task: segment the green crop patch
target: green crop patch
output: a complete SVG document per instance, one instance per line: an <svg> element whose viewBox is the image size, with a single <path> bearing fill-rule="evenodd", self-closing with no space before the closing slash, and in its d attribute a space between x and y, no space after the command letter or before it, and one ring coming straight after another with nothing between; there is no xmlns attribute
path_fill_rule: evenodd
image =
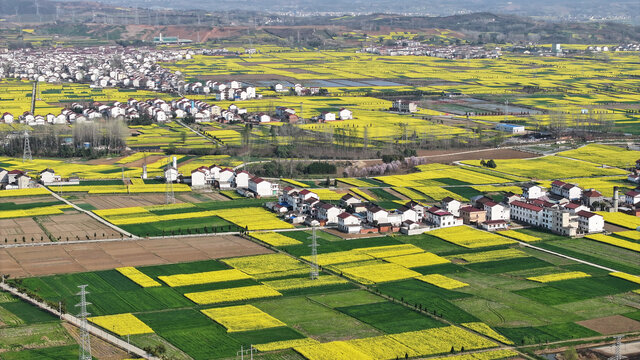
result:
<svg viewBox="0 0 640 360"><path fill-rule="evenodd" d="M524 258L519 258L488 262L469 264L463 265L468 269L488 274L498 274L516 271L552 266L550 263L534 257L528 257Z"/></svg>
<svg viewBox="0 0 640 360"><path fill-rule="evenodd" d="M383 293L403 302L413 305L420 305L420 307L454 322L473 322L478 321L478 319L460 308L448 300L460 299L470 297L473 295L460 292L443 289L417 280L412 279L408 280L376 285L382 294Z"/></svg>
<svg viewBox="0 0 640 360"><path fill-rule="evenodd" d="M550 286L542 286L544 287L539 287L514 291L517 294L546 305L556 305L588 299L590 296L560 289Z"/></svg>
<svg viewBox="0 0 640 360"><path fill-rule="evenodd" d="M446 325L416 311L411 310L402 305L388 302L382 302L380 303L368 304L345 307L338 307L337 310L357 319L363 322L371 325L388 334L405 332L444 326Z"/></svg>
<svg viewBox="0 0 640 360"><path fill-rule="evenodd" d="M288 327L277 327L279 328L274 328L258 330L239 332L229 333L229 337L230 337L247 347L253 344L261 344L278 341L282 341L305 338L305 336L294 330Z"/></svg>
<svg viewBox="0 0 640 360"><path fill-rule="evenodd" d="M59 320L59 319L51 314L32 305L22 301L17 301L13 302L4 303L0 306L8 311L17 316L26 324L33 324L51 322L55 322Z"/></svg>
<svg viewBox="0 0 640 360"><path fill-rule="evenodd" d="M25 350L16 352L8 352L2 354L2 359L7 360L31 360L35 359L42 360L78 360L78 345L67 345L65 346L59 346L46 348Z"/></svg>
<svg viewBox="0 0 640 360"><path fill-rule="evenodd" d="M537 327L537 329L542 331L554 337L559 340L563 340L584 338L598 336L602 334L584 327L575 323L570 322L568 323L564 323L541 326Z"/></svg>

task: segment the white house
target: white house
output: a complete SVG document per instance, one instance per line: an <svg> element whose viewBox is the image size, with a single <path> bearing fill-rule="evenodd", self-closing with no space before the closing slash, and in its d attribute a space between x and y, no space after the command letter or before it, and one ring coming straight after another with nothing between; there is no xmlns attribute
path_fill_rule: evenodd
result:
<svg viewBox="0 0 640 360"><path fill-rule="evenodd" d="M525 132L525 127L521 125L498 123L495 127L496 130L509 133L512 134L521 134Z"/></svg>
<svg viewBox="0 0 640 360"><path fill-rule="evenodd" d="M487 211L486 219L487 221L502 220L510 220L510 209L502 204L497 203L490 201L488 201L483 204L484 205L483 209Z"/></svg>
<svg viewBox="0 0 640 360"><path fill-rule="evenodd" d="M523 193L522 195L524 198L529 200L536 199L540 198L546 195L546 192L544 188L540 186L533 184L528 184L523 186L522 187Z"/></svg>
<svg viewBox="0 0 640 360"><path fill-rule="evenodd" d="M325 220L327 224L338 224L338 215L343 212L340 208L327 203L324 203L317 207L317 217L321 220Z"/></svg>
<svg viewBox="0 0 640 360"><path fill-rule="evenodd" d="M636 191L637 190L633 190L626 192L624 195L625 203L632 206L637 204L640 203L640 192Z"/></svg>
<svg viewBox="0 0 640 360"><path fill-rule="evenodd" d="M179 174L178 169L172 166L170 166L165 169L164 174L165 179L171 182L174 182L178 180Z"/></svg>
<svg viewBox="0 0 640 360"><path fill-rule="evenodd" d="M270 182L258 177L254 177L249 180L248 185L249 190L258 196L265 197L277 195L277 189L274 194L274 189Z"/></svg>
<svg viewBox="0 0 640 360"><path fill-rule="evenodd" d="M462 219L456 218L450 213L444 210L434 206L428 209L425 215L427 222L432 224L436 227L440 228L458 226L462 225L463 223Z"/></svg>
<svg viewBox="0 0 640 360"><path fill-rule="evenodd" d="M581 198L583 192L581 188L573 184L562 182L564 181L556 180L551 184L551 192L556 195L561 196L568 199L572 201L577 200Z"/></svg>
<svg viewBox="0 0 640 360"><path fill-rule="evenodd" d="M232 169L226 168L221 170L220 170L218 174L218 179L217 179L220 189L228 189L232 187L232 184L235 178L235 174Z"/></svg>
<svg viewBox="0 0 640 360"><path fill-rule="evenodd" d="M352 113L353 112L345 108L343 108L339 110L338 114L340 119L342 120L346 120L353 119Z"/></svg>
<svg viewBox="0 0 640 360"><path fill-rule="evenodd" d="M409 220L415 223L417 223L419 220L417 212L413 209L409 207L405 206L403 206L398 209L398 212L401 214L401 218L402 222L408 221Z"/></svg>
<svg viewBox="0 0 640 360"><path fill-rule="evenodd" d="M539 206L527 203L520 201L514 201L510 203L511 211L511 219L526 223L535 226L541 226L542 222L542 216L543 208Z"/></svg>
<svg viewBox="0 0 640 360"><path fill-rule="evenodd" d="M395 100L392 105L392 110L398 111L401 112L407 112L412 113L417 111L417 103L412 101L402 100Z"/></svg>
<svg viewBox="0 0 640 360"><path fill-rule="evenodd" d="M2 117L2 119L5 123L9 124L14 122L14 117L11 113L7 112L5 112Z"/></svg>
<svg viewBox="0 0 640 360"><path fill-rule="evenodd" d="M373 205L368 207L367 208L366 214L367 218L367 222L372 223L370 224L377 223L384 223L388 222L388 212L385 210L377 206Z"/></svg>
<svg viewBox="0 0 640 360"><path fill-rule="evenodd" d="M55 175L55 171L52 169L49 168L45 169L40 172L40 176L41 182L45 185L59 181L61 181L61 177L59 175L57 176Z"/></svg>
<svg viewBox="0 0 640 360"><path fill-rule="evenodd" d="M361 224L359 219L355 216L346 212L344 212L338 215L338 229L343 232L348 233L359 233L361 229Z"/></svg>
<svg viewBox="0 0 640 360"><path fill-rule="evenodd" d="M604 231L604 218L600 215L587 211L581 211L577 213L578 217L579 230L584 233L596 233Z"/></svg>
<svg viewBox="0 0 640 360"><path fill-rule="evenodd" d="M243 170L244 171L236 172L234 181L235 183L235 187L238 188L248 188L250 175L247 171Z"/></svg>
<svg viewBox="0 0 640 360"><path fill-rule="evenodd" d="M321 119L326 122L327 121L335 121L336 119L336 114L331 112L323 112L321 115Z"/></svg>
<svg viewBox="0 0 640 360"><path fill-rule="evenodd" d="M460 215L460 212L461 202L457 200L450 197L446 197L441 200L441 202L442 208L446 211L452 214L457 217L461 216Z"/></svg>
<svg viewBox="0 0 640 360"><path fill-rule="evenodd" d="M194 187L205 187L208 183L208 178L209 178L208 174L209 170L208 168L204 166L191 171L191 186Z"/></svg>

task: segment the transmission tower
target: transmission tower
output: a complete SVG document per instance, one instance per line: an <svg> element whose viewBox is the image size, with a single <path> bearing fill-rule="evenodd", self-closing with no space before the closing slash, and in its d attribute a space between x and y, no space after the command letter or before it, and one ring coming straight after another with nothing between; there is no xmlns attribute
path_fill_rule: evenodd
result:
<svg viewBox="0 0 640 360"><path fill-rule="evenodd" d="M90 338L88 330L87 316L91 315L87 312L87 305L91 305L86 300L86 296L88 293L86 289L88 285L79 285L80 292L76 295L80 295L81 302L75 306L81 308L80 313L77 315L80 320L80 343L79 360L92 360Z"/></svg>
<svg viewBox="0 0 640 360"><path fill-rule="evenodd" d="M317 280L319 276L319 269L317 261L317 240L316 227L314 226L312 231L312 235L310 238L312 241L311 245L310 245L312 249L311 260L311 269L310 276L312 280Z"/></svg>
<svg viewBox="0 0 640 360"><path fill-rule="evenodd" d="M24 142L23 159L23 163L27 161L32 161L32 155L30 145L29 137L29 133L25 130L24 135L23 133L24 138Z"/></svg>
<svg viewBox="0 0 640 360"><path fill-rule="evenodd" d="M615 356L607 358L609 359L607 360L622 360L621 349L621 340L623 337L622 335L618 335L614 337L616 338L615 350Z"/></svg>

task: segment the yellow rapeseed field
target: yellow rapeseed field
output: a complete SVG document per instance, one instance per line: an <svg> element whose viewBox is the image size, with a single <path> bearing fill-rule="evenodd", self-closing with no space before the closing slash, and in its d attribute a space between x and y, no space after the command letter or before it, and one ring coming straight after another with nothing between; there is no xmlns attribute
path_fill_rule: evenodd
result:
<svg viewBox="0 0 640 360"><path fill-rule="evenodd" d="M117 271L131 280L136 283L143 287L157 287L162 285L137 269L133 267L120 267L115 269Z"/></svg>
<svg viewBox="0 0 640 360"><path fill-rule="evenodd" d="M124 314L112 315L93 317L89 317L88 320L106 330L121 336L152 333L155 332L148 326L132 314L128 313Z"/></svg>
<svg viewBox="0 0 640 360"><path fill-rule="evenodd" d="M252 305L240 305L235 306L216 308L201 310L204 314L226 328L228 332L234 332L247 331L287 326L286 324Z"/></svg>
<svg viewBox="0 0 640 360"><path fill-rule="evenodd" d="M159 276L157 277L171 287L176 287L194 285L213 283L247 279L251 278L250 276L236 269L230 269L226 270L222 270L205 272L186 274L179 274L167 276Z"/></svg>
<svg viewBox="0 0 640 360"><path fill-rule="evenodd" d="M553 282L588 277L592 276L583 272L577 271L572 272L568 272L552 274L537 276L526 278L529 280L538 282L543 283Z"/></svg>
<svg viewBox="0 0 640 360"><path fill-rule="evenodd" d="M254 285L252 286L240 287L214 290L184 294L184 296L193 301L194 303L202 305L240 301L262 298L281 296L283 295L276 290L264 285Z"/></svg>
<svg viewBox="0 0 640 360"><path fill-rule="evenodd" d="M436 286L442 288L449 290L458 289L469 285L465 283L448 277L443 275L437 274L429 274L427 275L417 276L416 279Z"/></svg>

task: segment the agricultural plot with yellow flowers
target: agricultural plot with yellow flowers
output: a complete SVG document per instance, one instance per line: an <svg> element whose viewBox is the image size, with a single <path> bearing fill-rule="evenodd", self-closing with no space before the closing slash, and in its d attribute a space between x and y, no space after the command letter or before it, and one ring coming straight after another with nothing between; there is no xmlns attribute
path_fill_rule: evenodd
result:
<svg viewBox="0 0 640 360"><path fill-rule="evenodd" d="M452 348L462 356L480 360L514 356L499 347L506 345L529 344L596 336L598 331L579 325L577 321L615 314L633 317L636 311L622 302L594 308L587 304L603 304L613 299L635 296L640 279L629 272L612 273L566 261L551 263L548 255L527 249L520 249L511 241L482 240L485 250L468 249L466 242L443 240L444 234L384 237L342 240L319 234L318 259L321 269L317 280L310 278L309 233L305 231L251 233L256 238L269 243L284 252L178 264L121 268L116 270L22 279L22 285L39 293L46 299L74 299L74 288L59 285L90 282L92 322L117 336L129 337L133 344L148 343L152 338L169 343L180 353L198 359L232 358L240 347L253 345L261 352L274 352L274 356L296 356L311 360L348 356L363 359L394 359L405 355L417 357L449 354ZM468 233L460 226L459 238L483 239L483 231ZM124 216L134 209L112 209L107 216ZM489 349L486 355L465 355L468 350ZM137 209L136 217L163 207ZM554 243L542 234L536 244ZM174 205L174 210L191 208L189 204ZM495 311L485 311L488 303Z"/></svg>

